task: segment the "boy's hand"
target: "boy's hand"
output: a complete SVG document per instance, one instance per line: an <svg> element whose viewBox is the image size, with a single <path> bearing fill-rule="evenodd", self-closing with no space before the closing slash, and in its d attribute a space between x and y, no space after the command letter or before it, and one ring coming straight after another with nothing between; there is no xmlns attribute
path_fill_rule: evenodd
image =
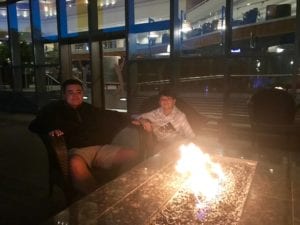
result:
<svg viewBox="0 0 300 225"><path fill-rule="evenodd" d="M52 131L51 131L47 134L50 136L54 137L58 137L64 135L64 134L61 130L57 129Z"/></svg>
<svg viewBox="0 0 300 225"><path fill-rule="evenodd" d="M137 120L133 120L132 123L132 124L137 125L141 125L144 129L144 130L148 132L152 132L153 130L151 121L147 119L145 119L141 118Z"/></svg>

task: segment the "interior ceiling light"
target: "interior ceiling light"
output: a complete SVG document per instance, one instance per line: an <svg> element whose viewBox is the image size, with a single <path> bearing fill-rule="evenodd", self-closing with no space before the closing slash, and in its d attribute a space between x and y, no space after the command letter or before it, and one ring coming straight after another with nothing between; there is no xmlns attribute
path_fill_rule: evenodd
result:
<svg viewBox="0 0 300 225"><path fill-rule="evenodd" d="M276 52L279 53L283 52L285 50L283 48L277 47Z"/></svg>
<svg viewBox="0 0 300 225"><path fill-rule="evenodd" d="M159 36L157 32L153 31L150 32L148 37L151 38L157 38Z"/></svg>
<svg viewBox="0 0 300 225"><path fill-rule="evenodd" d="M268 47L268 50L266 50L270 53L282 53L284 50L285 49L279 46L275 45L276 46L272 46Z"/></svg>
<svg viewBox="0 0 300 225"><path fill-rule="evenodd" d="M182 29L180 30L184 33L186 33L192 30L192 27L190 23L186 20L184 20L182 24Z"/></svg>
<svg viewBox="0 0 300 225"><path fill-rule="evenodd" d="M6 16L7 15L6 10L1 10L1 14L2 16Z"/></svg>
<svg viewBox="0 0 300 225"><path fill-rule="evenodd" d="M101 7L105 7L104 6L106 7L113 6L118 2L115 0L100 0L102 1L98 1L98 5Z"/></svg>

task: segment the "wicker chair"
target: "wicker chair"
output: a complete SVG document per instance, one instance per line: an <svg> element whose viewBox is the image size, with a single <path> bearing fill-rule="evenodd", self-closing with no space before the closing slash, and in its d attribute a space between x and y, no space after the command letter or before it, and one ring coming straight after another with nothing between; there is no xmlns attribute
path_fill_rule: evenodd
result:
<svg viewBox="0 0 300 225"><path fill-rule="evenodd" d="M262 89L253 94L249 102L249 112L250 120L252 131L252 142L254 145L257 141L258 134L281 135L285 136L286 140L286 144L288 144L290 136L297 131L297 127L294 123L296 111L296 105L293 96L286 91L277 89Z"/></svg>
<svg viewBox="0 0 300 225"><path fill-rule="evenodd" d="M63 136L57 137L51 137L47 135L40 135L41 138L46 147L48 153L49 165L49 175L50 191L50 195L52 194L54 185L58 186L62 189L65 194L66 199L68 203L74 202L75 191L72 186L71 181L69 169L69 164L68 151L66 147L65 141Z"/></svg>
<svg viewBox="0 0 300 225"><path fill-rule="evenodd" d="M69 168L69 163L68 150L63 136L57 137L51 137L47 135L39 135L45 145L48 152L49 163L50 167L49 176L50 182L50 194L52 194L53 186L56 185L60 187L64 191L67 202L68 205L83 196L76 191L73 187L71 180ZM107 127L104 123L103 127L105 127L105 132L103 132L103 137L108 143L112 141L115 135L123 128L127 126L130 122L129 118L127 114L121 113L115 111L105 110L102 116L105 116L107 125ZM98 169L94 171L90 171L98 178L99 185L103 184L117 176L119 167L114 169Z"/></svg>

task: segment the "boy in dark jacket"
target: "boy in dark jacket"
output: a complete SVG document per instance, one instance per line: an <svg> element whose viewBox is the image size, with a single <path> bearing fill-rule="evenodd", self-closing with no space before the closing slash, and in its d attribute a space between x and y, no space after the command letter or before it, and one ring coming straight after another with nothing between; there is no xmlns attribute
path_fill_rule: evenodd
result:
<svg viewBox="0 0 300 225"><path fill-rule="evenodd" d="M69 79L62 84L63 100L51 103L42 108L35 119L31 123L29 127L30 130L41 135L59 136L63 135L66 142L67 149L69 150L70 161L70 172L75 188L84 193L88 193L97 187L97 182L89 170L93 168L110 168L115 165L120 165L128 161L136 159L136 151L133 149L110 144L114 135L126 125L125 119L123 124L113 124L108 122L114 121L114 117L119 117L118 112L101 110L88 103L83 102L83 86L81 82L75 79Z"/></svg>

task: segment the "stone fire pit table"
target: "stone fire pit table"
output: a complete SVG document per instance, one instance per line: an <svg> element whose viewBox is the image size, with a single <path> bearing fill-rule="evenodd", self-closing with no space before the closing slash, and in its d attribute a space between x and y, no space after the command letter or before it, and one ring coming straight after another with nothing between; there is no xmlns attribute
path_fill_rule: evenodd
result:
<svg viewBox="0 0 300 225"><path fill-rule="evenodd" d="M175 168L176 163L180 157L178 149L172 151L163 151L141 163L112 181L106 184L50 219L46 224L83 225L103 225L107 224L116 225L135 225L182 224L210 224L214 225L223 224L238 224L243 211L244 206L256 167L256 162L247 160L218 156L211 156L212 160L220 164L229 180L224 187L228 189L225 195L216 202L207 205L203 208L199 209L195 205L201 201L201 196L196 197L184 188L186 177L178 173Z"/></svg>

